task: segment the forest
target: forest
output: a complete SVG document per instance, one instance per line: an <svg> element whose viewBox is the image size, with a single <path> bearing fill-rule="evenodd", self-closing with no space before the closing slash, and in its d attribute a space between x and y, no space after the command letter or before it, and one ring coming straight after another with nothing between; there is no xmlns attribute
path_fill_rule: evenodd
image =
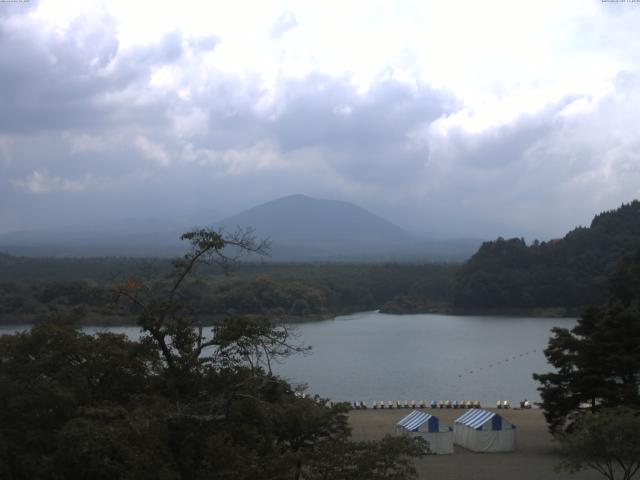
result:
<svg viewBox="0 0 640 480"><path fill-rule="evenodd" d="M578 315L587 304L605 302L607 295L607 280L622 259L640 250L640 201L633 201L617 209L596 215L589 227L578 227L559 239L528 244L521 238L503 239L487 242L464 264L430 263L286 263L258 261L236 263L230 276L211 266L201 265L183 287L183 293L213 323L230 314L263 314L287 321L302 321L377 309L385 313L515 313L549 315ZM53 315L71 315L86 324L131 324L131 315L112 301L112 284L126 279L163 284L172 265L169 259L108 257L100 258L31 258L0 254L0 324L37 323Z"/></svg>
<svg viewBox="0 0 640 480"><path fill-rule="evenodd" d="M514 308L528 309L535 308L562 308L575 313L588 304L604 302L608 296L607 279L615 270L622 259L633 254L640 249L640 201L636 200L617 209L596 215L589 227L579 227L569 232L564 238L545 242L534 241L530 246L522 239L499 239L483 244L477 253L463 265L457 273L453 287L452 305L460 311L467 309L496 310Z"/></svg>
<svg viewBox="0 0 640 480"><path fill-rule="evenodd" d="M449 289L457 266L445 264L361 264L319 263L310 264L245 262L236 264L228 276L211 267L202 266L183 287L183 294L214 322L229 314L263 314L289 321L315 319L387 307L392 310L404 296L420 299L420 305L434 308L445 305L451 293ZM71 315L86 324L131 324L129 312L112 302L112 284L127 279L144 280L162 284L170 264L169 260L158 259L93 258L81 259L15 257L2 254L0 261L0 320L3 324L38 323L54 314Z"/></svg>

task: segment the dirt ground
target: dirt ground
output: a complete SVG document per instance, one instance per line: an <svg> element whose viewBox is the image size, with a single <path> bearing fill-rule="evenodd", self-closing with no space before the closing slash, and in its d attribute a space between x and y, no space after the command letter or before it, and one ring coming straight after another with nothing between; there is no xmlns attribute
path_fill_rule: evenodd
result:
<svg viewBox="0 0 640 480"><path fill-rule="evenodd" d="M574 474L556 473L553 468L559 463L556 444L548 431L542 412L537 409L521 410L517 409L503 410L486 409L499 412L506 419L517 427L517 450L512 453L474 453L455 445L455 453L451 455L433 455L417 460L416 465L421 479L444 480L593 480L604 478L593 471L586 471ZM354 440L370 440L382 438L385 434L394 432L396 423L412 410L408 409L375 410L353 410L349 417ZM466 410L448 409L426 410L437 416L443 424L452 426L455 419Z"/></svg>

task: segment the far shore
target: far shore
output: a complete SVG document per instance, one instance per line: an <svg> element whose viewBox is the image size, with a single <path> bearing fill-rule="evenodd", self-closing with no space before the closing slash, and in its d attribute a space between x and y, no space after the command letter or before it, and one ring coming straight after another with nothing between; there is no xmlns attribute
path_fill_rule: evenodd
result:
<svg viewBox="0 0 640 480"><path fill-rule="evenodd" d="M427 315L431 314L451 316L453 317L494 316L537 318L576 318L580 316L580 311L558 308L549 308L547 309L500 309L466 310L436 309L427 311L399 313L380 310L372 310L385 315ZM119 315L103 315L91 312L73 322L80 327L131 327L137 325L134 317ZM274 322L281 323L297 324L330 320L343 316L368 313L372 311L355 311L335 314L283 315L265 315L274 318ZM0 315L0 326L32 326L55 317L55 313L40 313L38 314L8 314ZM211 327L221 322L227 315L218 314L201 317L202 325L206 327Z"/></svg>
<svg viewBox="0 0 640 480"><path fill-rule="evenodd" d="M579 308L551 307L539 308L463 308L444 305L442 306L432 307L415 310L398 310L381 308L380 312L385 314L398 315L429 314L438 314L456 316L508 316L523 317L546 318L572 318L579 317L583 310Z"/></svg>
<svg viewBox="0 0 640 480"><path fill-rule="evenodd" d="M454 455L430 455L415 462L420 479L455 480L493 480L497 479L510 480L595 480L602 477L594 471L585 471L577 474L559 473L554 470L560 459L557 444L549 433L542 411L538 409L486 409L500 414L517 427L517 450L511 453L474 453L456 445ZM379 440L386 434L394 434L396 422L410 413L411 409L385 409L381 410L368 409L364 410L353 410L348 414L353 440ZM442 423L453 427L454 420L465 410L451 409L424 409L428 412L438 417Z"/></svg>
<svg viewBox="0 0 640 480"><path fill-rule="evenodd" d="M93 313L89 313L84 317L73 321L73 323L81 327L133 327L137 326L135 317L131 316L107 315L101 315ZM4 315L0 315L0 326L29 326L36 325L54 317L54 314L27 315L23 314L15 315L8 314ZM314 315L298 316L271 316L279 323L303 323L335 319L337 315L321 314ZM221 322L228 315L210 315L199 318L203 327L212 327Z"/></svg>

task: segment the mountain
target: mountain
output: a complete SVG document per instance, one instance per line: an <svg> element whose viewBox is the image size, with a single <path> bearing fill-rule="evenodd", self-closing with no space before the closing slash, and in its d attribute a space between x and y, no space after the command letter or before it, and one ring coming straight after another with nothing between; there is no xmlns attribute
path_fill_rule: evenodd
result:
<svg viewBox="0 0 640 480"><path fill-rule="evenodd" d="M332 200L321 200L301 195L293 195L274 200L249 209L219 222L216 226L231 231L238 227L252 227L258 237L270 239L275 253L282 253L289 251L298 255L320 257L330 255L356 254L387 251L418 241L411 234L390 222L364 209L350 203Z"/></svg>
<svg viewBox="0 0 640 480"><path fill-rule="evenodd" d="M521 239L500 239L484 243L480 248L460 269L455 280L453 299L455 307L465 309L551 308L560 307L576 311L588 304L606 302L608 291L608 279L616 270L623 259L635 255L640 249L640 201L635 200L616 209L596 215L589 227L579 227L569 232L564 238L528 245Z"/></svg>
<svg viewBox="0 0 640 480"><path fill-rule="evenodd" d="M437 240L423 239L364 209L348 202L315 199L302 195L293 195L274 200L254 207L210 225L233 233L238 227L253 228L258 238L269 238L272 244L270 259L277 261L353 261L357 262L384 261L461 261L467 259L477 248L482 241L471 239ZM0 235L0 251L16 255L39 256L176 256L184 252L185 244L177 239L194 225L161 219L126 219L84 226L62 227L15 232Z"/></svg>

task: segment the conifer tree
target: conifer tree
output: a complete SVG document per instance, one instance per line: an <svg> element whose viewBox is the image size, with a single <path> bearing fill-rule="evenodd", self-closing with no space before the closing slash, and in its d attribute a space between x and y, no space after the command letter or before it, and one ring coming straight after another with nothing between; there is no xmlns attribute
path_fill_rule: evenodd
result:
<svg viewBox="0 0 640 480"><path fill-rule="evenodd" d="M588 409L594 412L604 407L625 406L640 406L640 395L638 389L640 374L640 252L635 257L624 259L610 281L610 298L606 305L588 307L573 329L555 328L545 352L546 358L557 371L543 374L534 374L534 378L542 384L539 388L542 399L542 406L551 431L555 433L570 427L581 410Z"/></svg>

